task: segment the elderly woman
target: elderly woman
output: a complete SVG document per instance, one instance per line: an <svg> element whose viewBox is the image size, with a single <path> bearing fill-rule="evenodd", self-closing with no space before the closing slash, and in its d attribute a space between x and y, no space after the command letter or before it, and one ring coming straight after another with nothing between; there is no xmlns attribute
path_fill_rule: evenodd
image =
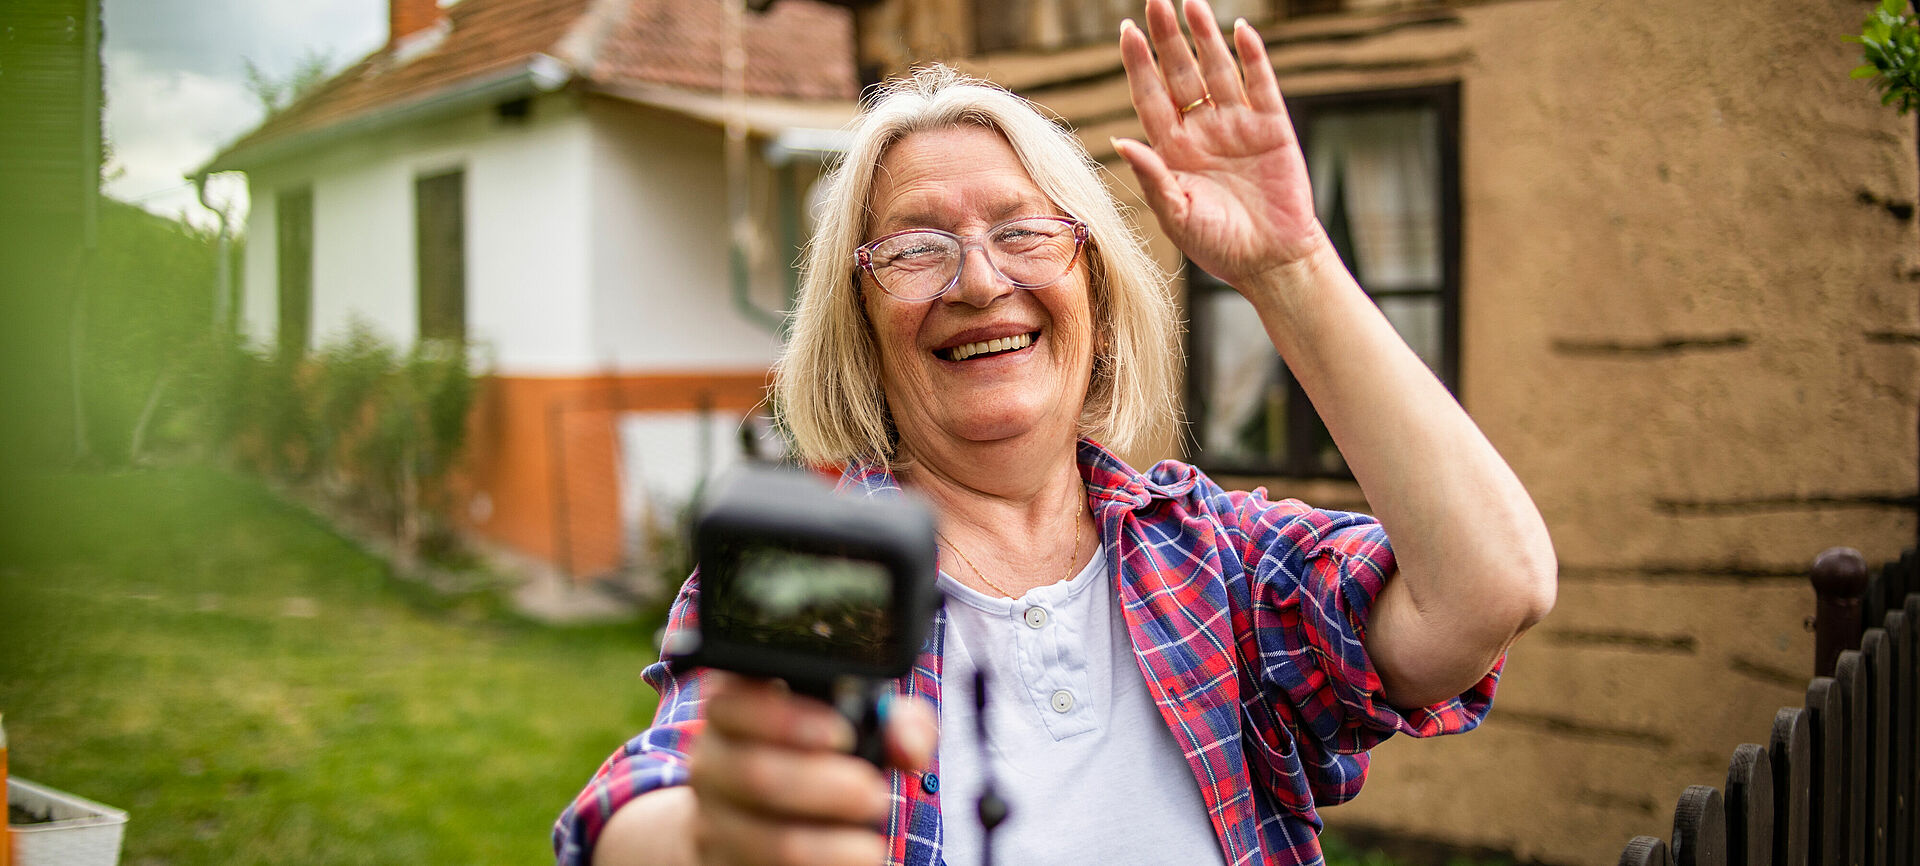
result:
<svg viewBox="0 0 1920 866"><path fill-rule="evenodd" d="M993 846L1012 862L1318 863L1318 807L1351 799L1365 776L1368 748L1396 731L1421 737L1470 729L1487 711L1505 649L1552 606L1555 558L1541 518L1509 468L1349 275L1314 215L1307 171L1260 37L1239 21L1231 51L1203 0L1186 2L1191 48L1169 0L1148 0L1146 34L1129 21L1119 37L1133 102L1151 142L1116 141L1165 232L1193 261L1250 299L1275 347L1312 399L1379 519L1223 490L1195 468L1168 460L1143 475L1113 455L1173 415L1174 311L1160 276L1076 141L1008 92L937 67L892 85L866 112L830 185L777 387L799 455L812 463L845 465L842 489L876 494L904 486L931 502L939 515L944 606L914 674L900 681L888 714L889 770L848 755L851 727L829 707L767 684L661 662L645 674L663 697L655 724L614 755L561 820L554 837L561 863L977 863L982 851L974 798L989 772L1014 811ZM974 742L973 671L989 671L991 747ZM698 578L677 599L670 628L687 623Z"/></svg>

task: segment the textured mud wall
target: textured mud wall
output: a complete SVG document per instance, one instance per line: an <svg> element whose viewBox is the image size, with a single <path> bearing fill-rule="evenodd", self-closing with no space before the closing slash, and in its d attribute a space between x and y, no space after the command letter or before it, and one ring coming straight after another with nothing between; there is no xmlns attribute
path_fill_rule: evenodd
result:
<svg viewBox="0 0 1920 866"><path fill-rule="evenodd" d="M1667 835L1673 804L1687 784L1722 784L1735 745L1765 740L1776 708L1800 704L1813 657L1805 567L1827 545L1850 544L1879 560L1914 542L1913 512L1885 502L1915 492L1920 360L1913 120L1897 118L1847 75L1858 49L1839 40L1867 11L1865 2L1571 1L1473 6L1452 34L1462 91L1463 401L1527 483L1553 529L1563 582L1557 612L1513 651L1493 716L1478 734L1431 743L1394 741L1377 751L1373 777L1359 800L1328 812L1329 821L1425 834L1564 863L1610 863L1633 834Z"/></svg>

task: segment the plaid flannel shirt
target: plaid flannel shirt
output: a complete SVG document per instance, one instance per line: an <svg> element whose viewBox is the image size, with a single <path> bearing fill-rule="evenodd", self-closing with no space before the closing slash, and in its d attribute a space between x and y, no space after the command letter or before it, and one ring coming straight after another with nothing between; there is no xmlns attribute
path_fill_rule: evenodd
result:
<svg viewBox="0 0 1920 866"><path fill-rule="evenodd" d="M1164 721L1181 744L1228 863L1321 864L1318 806L1342 803L1358 794L1368 769L1368 749L1398 731L1421 737L1471 730L1488 712L1503 660L1469 692L1429 707L1404 712L1386 704L1363 644L1369 606L1394 569L1393 554L1378 523L1365 515L1313 509L1296 501L1269 501L1263 491L1226 492L1191 465L1165 460L1144 476L1095 443L1081 442L1079 464L1139 665ZM687 746L700 729L700 672L662 660L642 675L662 696L654 723L613 755L558 820L553 836L559 864L585 866L601 830L618 806L654 788L685 783ZM924 775L891 772L890 864L939 865L942 838L936 764ZM945 617L941 612L912 673L895 684L897 693L939 703ZM885 472L856 464L842 475L841 489L871 495L898 493L897 482ZM686 582L671 610L669 630L693 625L698 575Z"/></svg>

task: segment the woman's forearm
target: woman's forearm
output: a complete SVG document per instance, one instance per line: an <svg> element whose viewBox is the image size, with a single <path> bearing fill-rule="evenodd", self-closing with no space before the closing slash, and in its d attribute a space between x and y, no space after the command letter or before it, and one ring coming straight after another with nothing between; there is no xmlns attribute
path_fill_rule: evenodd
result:
<svg viewBox="0 0 1920 866"><path fill-rule="evenodd" d="M692 826L695 804L693 791L683 784L654 790L638 797L616 810L596 840L592 861L593 866L689 866L697 862L692 840Z"/></svg>
<svg viewBox="0 0 1920 866"><path fill-rule="evenodd" d="M1454 398L1410 348L1347 271L1329 243L1306 260L1267 272L1240 289L1255 305L1269 337L1314 404L1393 544L1399 572L1376 601L1368 623L1367 646L1392 704L1420 707L1460 693L1482 677L1512 640L1546 614L1555 599L1556 563L1544 522L1519 480Z"/></svg>

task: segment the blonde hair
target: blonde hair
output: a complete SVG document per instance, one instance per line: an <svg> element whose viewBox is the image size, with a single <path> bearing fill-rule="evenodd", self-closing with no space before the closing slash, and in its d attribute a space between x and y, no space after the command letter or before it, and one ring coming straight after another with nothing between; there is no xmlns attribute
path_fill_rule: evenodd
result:
<svg viewBox="0 0 1920 866"><path fill-rule="evenodd" d="M774 366L775 407L801 460L818 466L862 460L888 469L896 465L897 442L881 384L877 348L856 285L854 251L863 242L869 198L877 166L888 147L912 133L969 124L990 128L1005 137L1038 187L1058 206L1087 224L1091 238L1085 254L1095 333L1092 373L1077 432L1121 451L1139 442L1157 422L1176 417L1176 314L1166 278L1099 178L1100 168L1073 134L1049 121L1029 101L993 84L936 64L889 83L853 125L850 145L841 163L825 178L815 231L806 251L787 347Z"/></svg>

